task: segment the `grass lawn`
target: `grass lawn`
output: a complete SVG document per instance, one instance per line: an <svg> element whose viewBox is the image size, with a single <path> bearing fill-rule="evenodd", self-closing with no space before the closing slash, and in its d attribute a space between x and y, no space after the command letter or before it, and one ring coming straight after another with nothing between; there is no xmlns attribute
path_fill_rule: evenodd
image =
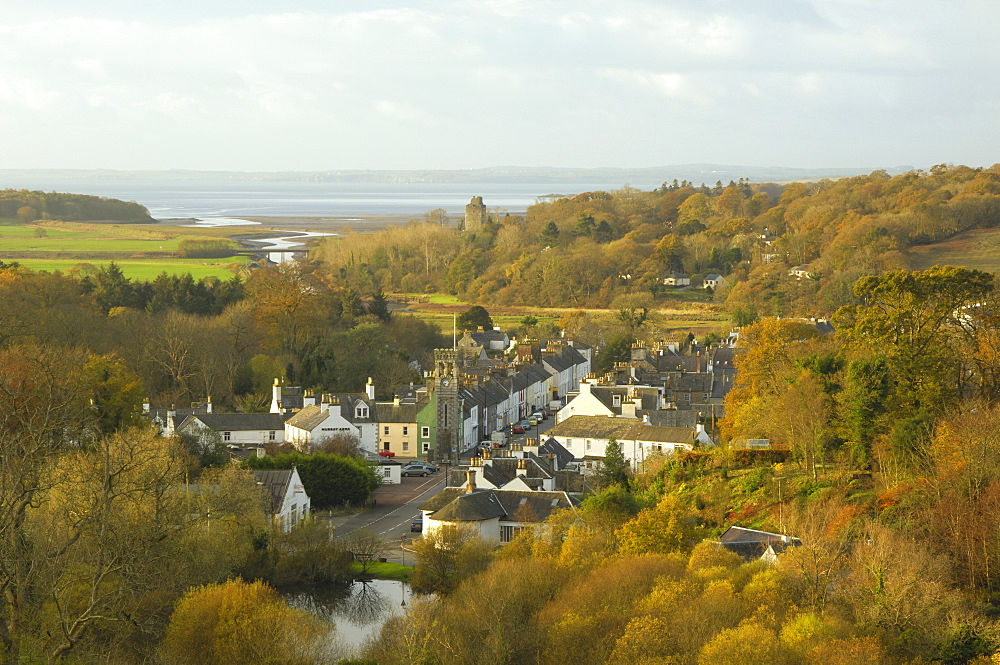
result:
<svg viewBox="0 0 1000 665"><path fill-rule="evenodd" d="M173 275L191 274L194 279L213 276L226 281L235 275L234 267L244 264L246 257L234 257L223 264L218 259L132 260L115 261L126 277L141 281L150 281L163 272ZM66 273L81 267L106 265L109 261L82 261L70 259L63 260L33 259L17 259L18 263L31 270L53 272L57 270Z"/></svg>
<svg viewBox="0 0 1000 665"><path fill-rule="evenodd" d="M373 578L408 581L413 571L412 567L390 562L383 563L377 562L369 563L367 574ZM351 565L352 571L358 574L362 571L360 563L355 561Z"/></svg>

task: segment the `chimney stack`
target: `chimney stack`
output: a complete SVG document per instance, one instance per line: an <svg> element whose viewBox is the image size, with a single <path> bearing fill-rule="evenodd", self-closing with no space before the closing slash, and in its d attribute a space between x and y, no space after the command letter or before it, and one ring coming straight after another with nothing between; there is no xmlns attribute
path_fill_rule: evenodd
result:
<svg viewBox="0 0 1000 665"><path fill-rule="evenodd" d="M473 493L476 489L475 476L475 471L471 468L466 471L467 481L465 487L465 494L469 494Z"/></svg>
<svg viewBox="0 0 1000 665"><path fill-rule="evenodd" d="M206 412L209 414L213 414L212 407L212 400L210 394L207 398L206 408Z"/></svg>
<svg viewBox="0 0 1000 665"><path fill-rule="evenodd" d="M375 388L372 377L368 377L368 380L365 387L366 394L369 400L375 400Z"/></svg>

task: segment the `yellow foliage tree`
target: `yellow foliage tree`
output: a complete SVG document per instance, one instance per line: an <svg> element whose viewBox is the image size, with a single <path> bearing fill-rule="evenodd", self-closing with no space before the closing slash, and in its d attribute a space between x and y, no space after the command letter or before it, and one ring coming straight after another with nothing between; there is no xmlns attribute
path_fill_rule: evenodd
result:
<svg viewBox="0 0 1000 665"><path fill-rule="evenodd" d="M696 529L692 518L679 499L675 496L666 496L655 508L642 511L633 519L625 523L616 533L619 540L619 552L624 555L639 555L657 553L661 554L680 551L686 549L696 537Z"/></svg>
<svg viewBox="0 0 1000 665"><path fill-rule="evenodd" d="M289 607L275 589L261 582L246 583L238 579L221 584L212 584L192 589L178 603L171 617L161 649L161 654L165 662L179 664L200 663L204 665L221 665L259 663L272 663L276 665L304 665L315 662L321 653L321 642L329 628L316 618L306 612Z"/></svg>

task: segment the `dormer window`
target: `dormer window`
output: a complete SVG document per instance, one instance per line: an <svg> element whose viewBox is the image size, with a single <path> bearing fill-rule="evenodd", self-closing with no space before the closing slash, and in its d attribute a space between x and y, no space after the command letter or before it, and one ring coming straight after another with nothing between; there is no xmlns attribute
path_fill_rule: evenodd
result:
<svg viewBox="0 0 1000 665"><path fill-rule="evenodd" d="M621 395L612 395L613 406L617 406L616 407L621 405Z"/></svg>
<svg viewBox="0 0 1000 665"><path fill-rule="evenodd" d="M367 405L359 404L356 408L356 418L369 418L369 409Z"/></svg>

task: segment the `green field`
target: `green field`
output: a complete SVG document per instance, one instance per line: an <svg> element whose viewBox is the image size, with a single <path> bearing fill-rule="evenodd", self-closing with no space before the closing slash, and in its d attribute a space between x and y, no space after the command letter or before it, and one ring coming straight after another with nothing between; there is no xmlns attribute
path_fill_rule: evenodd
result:
<svg viewBox="0 0 1000 665"><path fill-rule="evenodd" d="M233 277L236 273L234 266L246 264L246 257L234 257L223 264L219 259L133 260L115 261L126 277L142 281L149 281L164 272L173 275L191 274L194 279L212 276L225 280ZM109 263L109 261L94 261L34 259L17 259L18 263L31 270L53 272L57 270L66 273L89 266L97 267Z"/></svg>
<svg viewBox="0 0 1000 665"><path fill-rule="evenodd" d="M164 229L151 229L110 225L102 228L95 225L78 225L79 229L68 229L60 227L11 226L0 228L0 256L4 252L50 252L91 254L97 252L177 252L183 240L204 240L205 234L188 233L168 227ZM38 232L44 232L45 237L38 237Z"/></svg>
<svg viewBox="0 0 1000 665"><path fill-rule="evenodd" d="M240 266L249 262L248 257L238 256L222 259L189 259L170 256L177 253L181 242L187 240L224 239L225 232L213 229L110 223L105 224L47 221L28 225L0 225L0 260L13 261L35 271L86 272L115 261L127 277L139 280L150 280L165 272L172 275L190 274L196 279L211 276L226 279L233 277Z"/></svg>

